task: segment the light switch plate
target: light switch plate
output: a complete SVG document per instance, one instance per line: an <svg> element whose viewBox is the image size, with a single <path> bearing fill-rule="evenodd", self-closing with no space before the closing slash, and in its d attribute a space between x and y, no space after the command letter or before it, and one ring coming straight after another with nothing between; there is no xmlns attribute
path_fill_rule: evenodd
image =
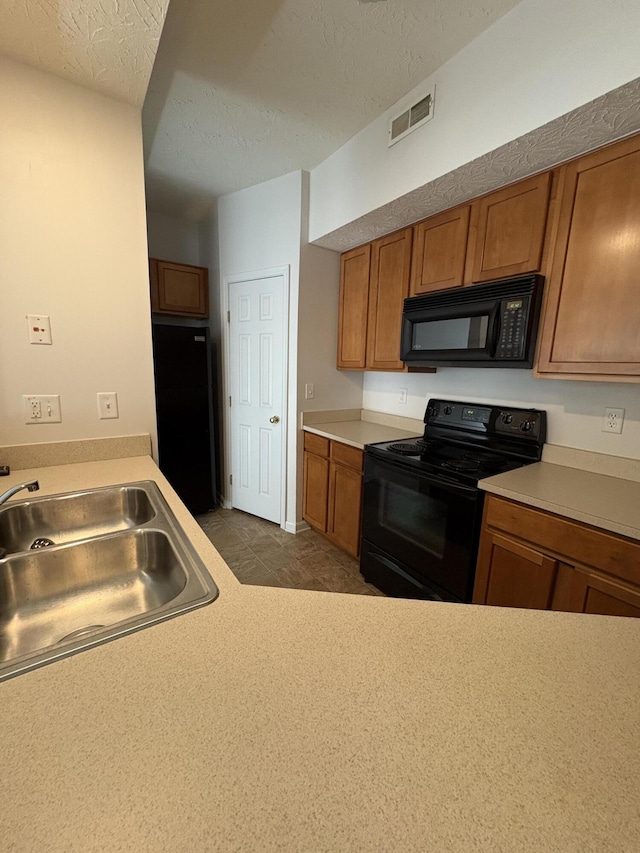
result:
<svg viewBox="0 0 640 853"><path fill-rule="evenodd" d="M98 413L99 419L114 419L119 417L117 397L117 392L99 392L97 395Z"/></svg>
<svg viewBox="0 0 640 853"><path fill-rule="evenodd" d="M50 317L45 315L27 315L29 331L29 340L31 344L35 344L52 345Z"/></svg>

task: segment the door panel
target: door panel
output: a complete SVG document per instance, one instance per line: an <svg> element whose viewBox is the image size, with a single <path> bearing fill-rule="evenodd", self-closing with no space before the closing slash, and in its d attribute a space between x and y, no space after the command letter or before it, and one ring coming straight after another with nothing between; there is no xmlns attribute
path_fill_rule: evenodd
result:
<svg viewBox="0 0 640 853"><path fill-rule="evenodd" d="M561 565L552 605L553 610L632 617L640 618L640 588L634 588L607 578L570 566Z"/></svg>
<svg viewBox="0 0 640 853"><path fill-rule="evenodd" d="M371 243L344 253L341 257L340 292L338 327L338 342L337 367L341 369L364 369L366 365L366 351Z"/></svg>
<svg viewBox="0 0 640 853"><path fill-rule="evenodd" d="M257 278L229 284L230 321L229 326L231 411L230 416L232 469L231 501L234 507L280 524L284 457L283 395L285 362L286 316L284 301L284 277L280 275Z"/></svg>
<svg viewBox="0 0 640 853"><path fill-rule="evenodd" d="M404 370L404 364L400 359L400 343L402 320L403 302L408 295L411 258L412 228L407 229L376 241L372 244L367 343L367 367L371 369L390 370Z"/></svg>
<svg viewBox="0 0 640 853"><path fill-rule="evenodd" d="M562 169L563 180L558 229L538 366L540 373L554 373L633 376L640 374L640 327L638 307L638 273L640 259L640 140L635 137L573 161Z"/></svg>
<svg viewBox="0 0 640 853"><path fill-rule="evenodd" d="M543 173L488 195L478 202L478 232L473 267L473 282L481 282L540 270L551 185L551 173Z"/></svg>
<svg viewBox="0 0 640 853"><path fill-rule="evenodd" d="M463 285L463 281L471 207L467 205L434 216L414 226L413 249L410 296Z"/></svg>

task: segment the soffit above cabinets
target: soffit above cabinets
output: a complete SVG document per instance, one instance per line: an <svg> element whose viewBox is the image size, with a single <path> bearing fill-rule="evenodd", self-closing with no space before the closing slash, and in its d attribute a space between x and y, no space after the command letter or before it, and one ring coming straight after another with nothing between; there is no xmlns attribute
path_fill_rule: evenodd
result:
<svg viewBox="0 0 640 853"><path fill-rule="evenodd" d="M0 53L21 62L124 102L141 107L144 100L168 6L170 0L115 0L108 2L101 0L3 0L0 15Z"/></svg>
<svg viewBox="0 0 640 853"><path fill-rule="evenodd" d="M206 212L213 199L299 169L311 170L520 2L517 0L388 0L384 3L346 0L171 0L143 112L148 208L196 220Z"/></svg>

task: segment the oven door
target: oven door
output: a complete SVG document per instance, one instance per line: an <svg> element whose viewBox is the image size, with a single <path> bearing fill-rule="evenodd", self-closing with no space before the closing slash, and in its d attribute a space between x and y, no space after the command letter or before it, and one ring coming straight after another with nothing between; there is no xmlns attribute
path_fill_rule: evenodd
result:
<svg viewBox="0 0 640 853"><path fill-rule="evenodd" d="M368 451L365 456L362 526L363 552L371 553L364 543L373 546L398 566L399 574L407 574L416 581L416 586L431 587L434 596L421 595L417 596L469 602L472 595L482 496L477 489L450 482L434 479L431 475L394 461L382 460ZM367 568L362 560L361 571L367 578Z"/></svg>

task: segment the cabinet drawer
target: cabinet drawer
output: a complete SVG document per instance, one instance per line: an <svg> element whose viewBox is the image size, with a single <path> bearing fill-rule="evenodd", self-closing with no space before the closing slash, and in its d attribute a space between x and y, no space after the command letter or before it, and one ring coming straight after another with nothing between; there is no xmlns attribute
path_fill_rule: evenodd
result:
<svg viewBox="0 0 640 853"><path fill-rule="evenodd" d="M331 441L331 460L337 463L353 469L358 472L363 471L363 451L357 448L334 441Z"/></svg>
<svg viewBox="0 0 640 853"><path fill-rule="evenodd" d="M596 568L615 576L640 585L640 543L620 536L593 528L552 514L488 495L486 508L485 523L492 528L506 531L547 551L561 556L575 563Z"/></svg>
<svg viewBox="0 0 640 853"><path fill-rule="evenodd" d="M330 443L328 439L305 431L304 438L304 450L328 458L329 456L329 445Z"/></svg>

